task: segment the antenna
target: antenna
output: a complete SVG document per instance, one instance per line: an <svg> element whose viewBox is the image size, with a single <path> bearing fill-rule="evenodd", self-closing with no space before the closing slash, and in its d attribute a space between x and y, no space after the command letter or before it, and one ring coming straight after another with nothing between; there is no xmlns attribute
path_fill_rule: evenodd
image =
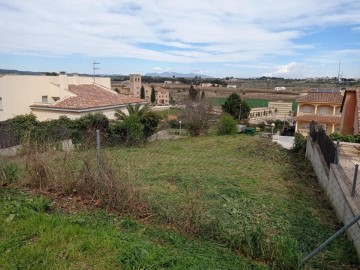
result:
<svg viewBox="0 0 360 270"><path fill-rule="evenodd" d="M341 59L339 62L338 77L338 82L341 83L342 79L341 81L342 77L343 72L341 70ZM341 71L341 76L340 74Z"/></svg>
<svg viewBox="0 0 360 270"><path fill-rule="evenodd" d="M339 61L338 75L337 80L337 84L336 82L337 86L337 90L339 90L340 83L341 85L342 83L342 78L343 72L341 70L341 58Z"/></svg>
<svg viewBox="0 0 360 270"><path fill-rule="evenodd" d="M97 69L101 69L99 68L98 68L95 66L101 64L94 61L93 64L93 83L95 83L95 72Z"/></svg>

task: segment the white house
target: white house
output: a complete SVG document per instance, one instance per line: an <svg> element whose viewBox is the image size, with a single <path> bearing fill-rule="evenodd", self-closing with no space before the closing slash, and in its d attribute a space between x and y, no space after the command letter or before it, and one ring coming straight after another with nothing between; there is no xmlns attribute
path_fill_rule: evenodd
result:
<svg viewBox="0 0 360 270"><path fill-rule="evenodd" d="M57 76L12 75L5 75L0 78L0 121L4 121L17 115L27 114L31 113L35 114L40 121L51 119L57 119L60 115L65 115L73 119L89 113L101 112L111 119L114 119L114 114L116 109L126 110L126 104L147 103L142 100L134 97L118 94L110 89L110 78L104 78L96 77L95 80L91 77L81 77L77 75L71 76L67 76L64 71Z"/></svg>
<svg viewBox="0 0 360 270"><path fill-rule="evenodd" d="M275 87L276 92L277 91L281 91L286 90L286 87L280 86L282 87Z"/></svg>
<svg viewBox="0 0 360 270"><path fill-rule="evenodd" d="M228 88L236 88L237 86L236 85L232 85L228 84L227 87Z"/></svg>

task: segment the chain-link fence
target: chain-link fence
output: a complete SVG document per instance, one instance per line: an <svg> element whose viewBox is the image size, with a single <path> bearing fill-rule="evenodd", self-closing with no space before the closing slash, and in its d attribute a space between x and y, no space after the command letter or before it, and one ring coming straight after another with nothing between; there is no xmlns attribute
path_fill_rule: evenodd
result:
<svg viewBox="0 0 360 270"><path fill-rule="evenodd" d="M344 177L344 182L348 188L351 193L352 198L356 201L359 206L360 204L360 187L358 181L359 157L359 152L357 149L358 146L360 149L360 144L350 143L339 143L339 164L345 173L347 177Z"/></svg>

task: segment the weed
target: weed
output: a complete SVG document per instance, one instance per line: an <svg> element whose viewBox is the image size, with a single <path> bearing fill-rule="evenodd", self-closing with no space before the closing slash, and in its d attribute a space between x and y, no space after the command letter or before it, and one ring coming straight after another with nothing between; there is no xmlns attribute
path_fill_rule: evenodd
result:
<svg viewBox="0 0 360 270"><path fill-rule="evenodd" d="M0 166L1 173L0 176L0 180L2 180L6 182L7 183L12 183L18 180L19 179L20 171L17 165L13 163L9 163L2 166Z"/></svg>

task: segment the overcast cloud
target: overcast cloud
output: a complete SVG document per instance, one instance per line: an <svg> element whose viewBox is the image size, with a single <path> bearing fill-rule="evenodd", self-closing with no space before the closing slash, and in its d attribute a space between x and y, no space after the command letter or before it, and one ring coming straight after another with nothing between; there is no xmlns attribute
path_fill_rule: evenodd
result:
<svg viewBox="0 0 360 270"><path fill-rule="evenodd" d="M226 67L255 66L259 62L265 63L255 74L291 74L298 77L311 75L301 68L309 61L327 62L329 57L334 57L333 61L338 62L341 56L344 63L349 59L349 67L356 67L360 54L360 50L355 48L353 42L346 43L340 48L324 51L319 49L319 42L305 38L315 32L320 32L331 27L348 27L349 32L360 35L360 1L341 0L317 1L313 0L293 1L276 1L272 0L246 1L223 0L173 1L164 0L152 1L78 0L66 1L16 0L8 1L0 0L0 55L25 55L67 57L115 57L153 61L159 62L152 68L159 71L169 69L164 66L189 63L196 69L193 65L208 63L212 65L218 64ZM209 66L208 73L216 69Z"/></svg>

